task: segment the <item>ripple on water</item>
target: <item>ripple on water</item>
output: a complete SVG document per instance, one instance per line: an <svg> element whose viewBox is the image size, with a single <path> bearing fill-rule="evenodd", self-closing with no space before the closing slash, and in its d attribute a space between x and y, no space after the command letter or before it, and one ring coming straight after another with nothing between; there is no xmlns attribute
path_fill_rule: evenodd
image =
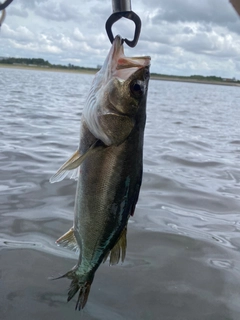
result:
<svg viewBox="0 0 240 320"><path fill-rule="evenodd" d="M209 264L217 268L229 269L233 269L234 267L234 265L233 261L229 260L219 260L209 259Z"/></svg>

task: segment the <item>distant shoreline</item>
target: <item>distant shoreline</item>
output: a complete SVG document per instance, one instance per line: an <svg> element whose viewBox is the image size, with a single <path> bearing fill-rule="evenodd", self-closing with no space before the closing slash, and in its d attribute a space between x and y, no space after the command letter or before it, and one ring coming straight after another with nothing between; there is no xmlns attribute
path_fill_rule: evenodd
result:
<svg viewBox="0 0 240 320"><path fill-rule="evenodd" d="M54 68L49 67L49 68L37 66L23 66L19 65L3 64L0 63L0 68L4 68L19 69L26 70L43 71L43 72L47 71L54 72L75 73L86 74L90 74L94 75L99 70L94 70L82 69L78 70L74 69ZM240 83L228 82L214 81L200 80L184 78L180 78L172 76L165 76L151 75L151 80L169 81L180 82L196 83L201 84L220 85L227 86L233 86L240 87Z"/></svg>
<svg viewBox="0 0 240 320"><path fill-rule="evenodd" d="M216 85L229 86L233 86L240 87L240 84L238 83L230 82L212 81L202 80L178 78L179 77L168 77L154 76L156 75L150 77L152 78L150 79L155 80L168 81L183 82L194 83L203 84Z"/></svg>
<svg viewBox="0 0 240 320"><path fill-rule="evenodd" d="M57 72L72 73L91 74L96 74L96 72L98 71L97 68L95 72L95 70L83 69L77 69L79 70L73 69L57 68L34 66L15 65L9 64L1 64L0 62L0 68L6 68L17 69L28 70L41 71L46 72L44 71Z"/></svg>

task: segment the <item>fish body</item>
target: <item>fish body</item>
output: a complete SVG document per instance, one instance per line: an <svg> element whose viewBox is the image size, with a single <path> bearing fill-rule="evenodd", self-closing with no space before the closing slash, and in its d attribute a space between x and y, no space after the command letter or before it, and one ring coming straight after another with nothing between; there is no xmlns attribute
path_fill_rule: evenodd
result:
<svg viewBox="0 0 240 320"><path fill-rule="evenodd" d="M94 79L83 113L81 121L80 142L78 150L69 161L65 163L53 177L52 182L58 181L69 174L69 170L77 169L80 164L75 202L73 227L56 242L64 245L80 249L79 259L74 268L63 276L72 280L68 294L68 301L79 291L76 308L80 310L85 306L95 273L100 264L110 255L110 264L115 264L124 259L126 248L126 234L128 219L133 213L138 199L142 178L142 167L144 130L146 118L146 103L149 75L150 57L125 58L123 51L123 41L118 35L114 41L109 54L102 68Z"/></svg>

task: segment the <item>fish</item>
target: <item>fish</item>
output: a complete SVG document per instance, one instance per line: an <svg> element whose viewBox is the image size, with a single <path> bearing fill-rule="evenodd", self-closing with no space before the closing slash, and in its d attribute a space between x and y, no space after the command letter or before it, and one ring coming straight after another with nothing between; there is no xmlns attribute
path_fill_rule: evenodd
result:
<svg viewBox="0 0 240 320"><path fill-rule="evenodd" d="M102 67L95 76L82 112L80 131L80 142L77 151L59 169L50 179L52 183L60 181L67 177L77 179L77 186L75 200L73 227L57 240L57 244L79 252L79 258L75 266L68 272L54 279L67 278L71 280L67 301L70 301L79 291L75 309L82 310L86 304L95 273L99 266L109 258L109 264L114 265L125 259L127 242L127 227L129 218L133 215L138 198L142 180L143 164L143 149L144 131L146 119L146 105L149 79L150 57L125 57L123 43L121 36L116 36L105 61Z"/></svg>

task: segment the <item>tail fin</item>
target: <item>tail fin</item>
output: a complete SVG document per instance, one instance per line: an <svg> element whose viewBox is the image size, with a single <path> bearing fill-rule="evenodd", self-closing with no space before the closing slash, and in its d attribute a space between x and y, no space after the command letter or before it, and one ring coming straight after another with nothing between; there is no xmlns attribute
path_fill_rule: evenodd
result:
<svg viewBox="0 0 240 320"><path fill-rule="evenodd" d="M76 307L75 305L75 310L79 310L83 309L87 302L91 286L91 282L89 282L81 283L81 284L74 280L72 280L68 293L68 297L67 301L70 301L75 294L76 294L78 290L80 290L79 293L77 300Z"/></svg>
<svg viewBox="0 0 240 320"><path fill-rule="evenodd" d="M69 302L75 295L79 290L79 296L78 294L77 302L75 308L75 310L80 310L84 308L87 302L92 282L94 277L90 277L90 279L86 280L86 276L85 275L85 280L82 280L83 277L76 274L76 270L71 270L65 274L56 278L52 278L52 280L55 280L67 277L67 278L72 280L68 291L68 296L67 301Z"/></svg>

